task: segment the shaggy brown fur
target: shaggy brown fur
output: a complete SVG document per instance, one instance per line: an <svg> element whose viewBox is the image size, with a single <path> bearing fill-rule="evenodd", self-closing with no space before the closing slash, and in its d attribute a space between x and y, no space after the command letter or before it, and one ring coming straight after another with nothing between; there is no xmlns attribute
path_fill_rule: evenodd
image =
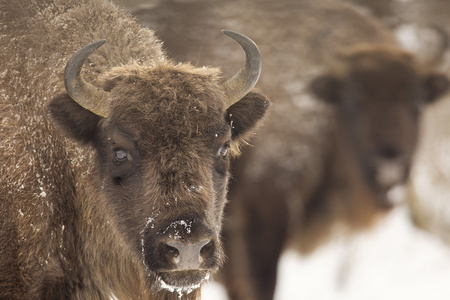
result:
<svg viewBox="0 0 450 300"><path fill-rule="evenodd" d="M129 15L104 0L69 1L55 0L0 1L0 207L0 299L107 299L113 296L122 299L193 299L199 297L198 285L221 265L223 256L219 240L229 167L227 150L237 149L241 140L249 135L268 107L268 99L254 91L232 106L227 108L218 69L196 68L188 64L175 65L166 59L159 42L150 30L141 28ZM63 69L68 60L77 50L93 41L105 38L107 43L90 56L83 69L85 79L108 91L110 110L107 119L98 116L78 105L64 92ZM173 239L188 243L209 238L209 243L201 249L202 263L199 270L172 272L173 251L164 243ZM243 125L232 128L231 123Z"/></svg>
<svg viewBox="0 0 450 300"><path fill-rule="evenodd" d="M397 46L390 32L374 19L341 2L331 1L286 0L276 1L233 1L215 2L214 6L207 1L200 0L187 3L166 3L136 12L143 21L156 27L167 43L169 52L180 58L212 64L220 58L224 47L216 47L221 41L214 38L213 30L231 23L241 30L251 30L265 60L265 71L259 83L274 101L271 113L261 133L233 166L234 177L230 189L230 212L224 227L226 253L229 258L225 266L225 277L230 299L271 299L275 288L278 259L284 249L291 247L302 253L310 253L335 233L347 233L369 227L392 206L386 194L394 186L403 184L407 179L417 138L421 110L425 104L433 101L448 89L448 79L417 63L412 55ZM192 33L204 27L204 34L180 37L187 41L180 46L180 38L176 33L187 26ZM172 14L168 23L164 25L158 17L165 11L178 11L184 14ZM237 63L235 57L230 57L230 63Z"/></svg>

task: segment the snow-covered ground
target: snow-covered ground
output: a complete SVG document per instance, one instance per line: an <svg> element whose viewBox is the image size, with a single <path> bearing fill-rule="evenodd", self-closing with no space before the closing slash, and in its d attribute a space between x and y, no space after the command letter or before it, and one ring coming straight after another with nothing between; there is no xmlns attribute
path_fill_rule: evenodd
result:
<svg viewBox="0 0 450 300"><path fill-rule="evenodd" d="M291 251L285 252L279 264L279 274L275 300L404 300L450 300L450 247L434 237L416 228L411 224L406 207L400 207L396 209L373 230L353 237L335 241L323 247L308 257L303 257ZM203 288L202 300L227 300L226 294L222 286L217 283L212 282Z"/></svg>

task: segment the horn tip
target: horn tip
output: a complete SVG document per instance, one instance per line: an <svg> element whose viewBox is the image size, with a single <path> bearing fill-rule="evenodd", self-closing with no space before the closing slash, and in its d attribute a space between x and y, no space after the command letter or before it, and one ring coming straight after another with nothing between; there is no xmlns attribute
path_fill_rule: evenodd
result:
<svg viewBox="0 0 450 300"><path fill-rule="evenodd" d="M234 37L232 36L241 36L243 35L239 33L234 31L223 29L221 30L222 34L226 35L232 38Z"/></svg>
<svg viewBox="0 0 450 300"><path fill-rule="evenodd" d="M237 42L242 45L244 43L249 44L257 50L259 54L259 52L258 47L254 41L245 35L238 32L233 31L229 30L222 29L221 32Z"/></svg>
<svg viewBox="0 0 450 300"><path fill-rule="evenodd" d="M104 44L106 43L106 39L101 39L99 40L98 40L92 43L92 45L93 45L97 46L95 47L98 48Z"/></svg>

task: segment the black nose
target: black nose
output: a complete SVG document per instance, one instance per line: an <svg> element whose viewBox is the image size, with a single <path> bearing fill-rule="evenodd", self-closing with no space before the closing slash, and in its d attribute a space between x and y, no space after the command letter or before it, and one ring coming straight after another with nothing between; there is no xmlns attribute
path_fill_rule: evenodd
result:
<svg viewBox="0 0 450 300"><path fill-rule="evenodd" d="M199 218L188 217L180 218L173 221L168 221L163 223L156 232L151 232L143 238L142 249L146 263L153 271L158 272L184 271L188 270L197 271L213 270L217 268L222 254L222 250L216 233Z"/></svg>
<svg viewBox="0 0 450 300"><path fill-rule="evenodd" d="M378 155L383 159L392 160L396 159L401 156L401 152L397 147L390 145L385 145L379 149Z"/></svg>
<svg viewBox="0 0 450 300"><path fill-rule="evenodd" d="M172 257L171 256L172 264L175 265L174 270L191 270L200 269L204 261L209 259L214 251L214 242L208 239L204 239L197 242L192 243L188 242L183 242L176 240L165 242L167 246L168 251Z"/></svg>

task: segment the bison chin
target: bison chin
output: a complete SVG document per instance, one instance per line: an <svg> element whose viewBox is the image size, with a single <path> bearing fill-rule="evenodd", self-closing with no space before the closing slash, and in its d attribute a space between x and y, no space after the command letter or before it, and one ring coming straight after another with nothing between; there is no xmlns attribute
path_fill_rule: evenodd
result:
<svg viewBox="0 0 450 300"><path fill-rule="evenodd" d="M210 273L205 270L187 270L183 271L177 271L161 272L157 274L158 283L160 288L172 292L176 292L180 295L184 294L184 293L188 294L200 288L203 283L208 281L210 277Z"/></svg>
<svg viewBox="0 0 450 300"><path fill-rule="evenodd" d="M372 186L376 192L378 204L383 208L389 209L398 204L404 201L404 187L409 175L409 165L401 162L397 162L381 160L369 165L369 177Z"/></svg>

